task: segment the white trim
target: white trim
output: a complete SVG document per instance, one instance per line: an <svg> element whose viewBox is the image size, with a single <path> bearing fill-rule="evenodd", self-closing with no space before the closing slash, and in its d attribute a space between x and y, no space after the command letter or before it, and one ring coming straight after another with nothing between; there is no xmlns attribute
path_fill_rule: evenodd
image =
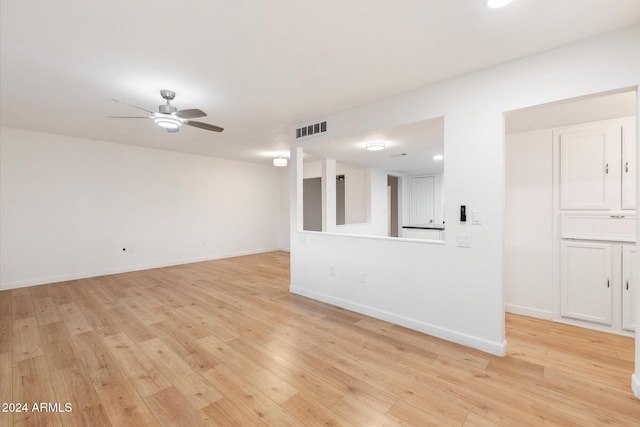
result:
<svg viewBox="0 0 640 427"><path fill-rule="evenodd" d="M505 306L505 311L510 313L547 320L551 321L553 318L553 312L549 310L544 310L507 303Z"/></svg>
<svg viewBox="0 0 640 427"><path fill-rule="evenodd" d="M397 237L381 236L361 234L338 233L330 232L314 231L306 230L301 230L296 233L305 234L328 236L348 237L378 240L392 241L397 242L402 242L423 243L435 245L445 245L445 240L437 240L421 239L411 238Z"/></svg>
<svg viewBox="0 0 640 427"><path fill-rule="evenodd" d="M563 317L558 318L553 320L553 322L592 330L621 336L630 337L632 338L634 336L634 332L622 329L614 329L613 327L588 321Z"/></svg>
<svg viewBox="0 0 640 427"><path fill-rule="evenodd" d="M433 325L428 323L406 317L342 299L319 293L295 286L290 286L290 292L299 295L323 302L382 320L386 321L442 339L486 352L498 356L506 356L506 339L501 342L496 342Z"/></svg>
<svg viewBox="0 0 640 427"><path fill-rule="evenodd" d="M640 400L640 373L636 373L631 376L632 382L631 387L634 394L636 398Z"/></svg>
<svg viewBox="0 0 640 427"><path fill-rule="evenodd" d="M94 277L138 271L180 265L201 262L234 257L264 253L283 249L279 249L275 248L266 248L258 250L227 253L210 256L144 264L135 266L123 267L98 271L69 274L36 278L27 280L4 283L0 284L0 290L5 290L14 289L38 285L90 278Z"/></svg>

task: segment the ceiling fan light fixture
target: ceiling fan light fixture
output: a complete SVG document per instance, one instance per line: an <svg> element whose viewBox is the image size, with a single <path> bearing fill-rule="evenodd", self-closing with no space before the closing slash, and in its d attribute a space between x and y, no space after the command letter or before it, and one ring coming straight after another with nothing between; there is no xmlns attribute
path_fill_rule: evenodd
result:
<svg viewBox="0 0 640 427"><path fill-rule="evenodd" d="M384 149L385 147L385 143L381 142L369 142L371 143L367 143L365 148L369 151L379 151Z"/></svg>
<svg viewBox="0 0 640 427"><path fill-rule="evenodd" d="M154 121L157 125L166 129L178 129L182 123L180 119L174 117L168 116L156 116L155 118L154 116Z"/></svg>

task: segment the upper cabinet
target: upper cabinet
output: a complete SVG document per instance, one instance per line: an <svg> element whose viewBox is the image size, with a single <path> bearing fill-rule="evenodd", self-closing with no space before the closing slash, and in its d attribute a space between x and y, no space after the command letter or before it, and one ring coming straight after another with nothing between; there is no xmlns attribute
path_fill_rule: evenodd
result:
<svg viewBox="0 0 640 427"><path fill-rule="evenodd" d="M635 209L635 127L633 118L608 121L568 127L553 132L560 149L560 210L610 210Z"/></svg>
<svg viewBox="0 0 640 427"><path fill-rule="evenodd" d="M622 144L622 205L622 209L627 209L631 210L636 209L636 122L634 118L626 118L623 123Z"/></svg>

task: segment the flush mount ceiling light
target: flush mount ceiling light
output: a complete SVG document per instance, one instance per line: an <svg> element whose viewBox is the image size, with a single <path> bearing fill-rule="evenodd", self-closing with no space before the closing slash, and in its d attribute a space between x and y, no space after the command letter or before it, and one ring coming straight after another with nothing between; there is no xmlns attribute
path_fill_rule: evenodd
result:
<svg viewBox="0 0 640 427"><path fill-rule="evenodd" d="M501 8L507 5L513 1L511 0L487 0L487 7L494 9Z"/></svg>
<svg viewBox="0 0 640 427"><path fill-rule="evenodd" d="M154 121L157 125L166 129L171 130L179 129L181 124L182 124L181 120L177 118L170 115L159 114L154 117Z"/></svg>
<svg viewBox="0 0 640 427"><path fill-rule="evenodd" d="M282 155L279 155L279 156L273 159L273 165L277 167L286 167L288 162L286 158L282 157Z"/></svg>
<svg viewBox="0 0 640 427"><path fill-rule="evenodd" d="M440 160L443 160L443 155L435 155L434 154L433 159L438 161Z"/></svg>
<svg viewBox="0 0 640 427"><path fill-rule="evenodd" d="M370 142L372 143L367 143L365 148L369 151L379 151L384 149L385 147L385 143L381 142Z"/></svg>

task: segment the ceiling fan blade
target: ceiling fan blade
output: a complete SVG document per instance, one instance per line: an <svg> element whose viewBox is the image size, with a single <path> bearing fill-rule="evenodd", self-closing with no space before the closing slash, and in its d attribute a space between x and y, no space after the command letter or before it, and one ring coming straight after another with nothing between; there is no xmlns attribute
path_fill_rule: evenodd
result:
<svg viewBox="0 0 640 427"><path fill-rule="evenodd" d="M145 119L152 118L149 116L107 116L107 118L127 118L140 119L144 118Z"/></svg>
<svg viewBox="0 0 640 427"><path fill-rule="evenodd" d="M155 114L155 112L144 108L135 106L118 100L114 99L111 100L115 102L121 103L128 106L153 114Z"/></svg>
<svg viewBox="0 0 640 427"><path fill-rule="evenodd" d="M177 117L184 119L187 119L203 117L207 115L206 113L199 109L187 109L183 110L180 110L174 113Z"/></svg>
<svg viewBox="0 0 640 427"><path fill-rule="evenodd" d="M201 122L193 121L186 121L182 123L184 124L211 131L220 132L222 132L224 129L220 127Z"/></svg>

